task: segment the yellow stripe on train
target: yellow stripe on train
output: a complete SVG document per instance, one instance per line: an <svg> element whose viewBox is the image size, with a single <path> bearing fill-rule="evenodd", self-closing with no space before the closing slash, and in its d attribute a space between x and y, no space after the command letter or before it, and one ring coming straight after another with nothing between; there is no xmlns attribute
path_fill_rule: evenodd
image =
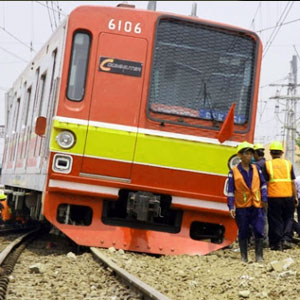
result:
<svg viewBox="0 0 300 300"><path fill-rule="evenodd" d="M227 160L233 155L235 151L232 147L189 141L163 137L151 136L143 134L138 134L137 144L135 154L135 162L140 163L152 164L181 169L228 175L228 171Z"/></svg>
<svg viewBox="0 0 300 300"><path fill-rule="evenodd" d="M180 139L148 134L138 133L125 130L106 128L95 126L89 126L88 135L87 134L87 125L76 124L54 120L51 141L51 151L60 152L65 152L77 155L83 155L91 157L132 162L133 160L137 163L180 169L226 175L228 174L227 162L230 156L235 153L234 147L195 141L191 141ZM70 130L76 135L76 144L70 149L62 149L57 143L55 139L56 135L63 130Z"/></svg>

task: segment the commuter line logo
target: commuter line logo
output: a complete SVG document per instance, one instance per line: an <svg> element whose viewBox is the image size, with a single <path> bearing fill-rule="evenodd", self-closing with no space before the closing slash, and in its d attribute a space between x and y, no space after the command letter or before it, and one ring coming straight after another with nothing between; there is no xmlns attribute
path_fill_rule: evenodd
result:
<svg viewBox="0 0 300 300"><path fill-rule="evenodd" d="M117 59L113 58L105 57L100 57L99 67L99 71L105 72L114 73L132 76L139 77L141 77L142 71L142 63L131 61Z"/></svg>

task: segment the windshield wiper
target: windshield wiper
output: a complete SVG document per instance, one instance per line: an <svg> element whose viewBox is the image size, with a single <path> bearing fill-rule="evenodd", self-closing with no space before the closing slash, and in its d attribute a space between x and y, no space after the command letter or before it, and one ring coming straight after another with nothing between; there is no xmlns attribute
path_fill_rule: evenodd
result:
<svg viewBox="0 0 300 300"><path fill-rule="evenodd" d="M213 122L213 127L220 127L218 123L218 121L214 116L214 107L210 95L207 90L207 82L202 80L203 84L203 104L205 108L206 104L208 105L209 110L212 122ZM201 89L200 88L199 95L200 96Z"/></svg>

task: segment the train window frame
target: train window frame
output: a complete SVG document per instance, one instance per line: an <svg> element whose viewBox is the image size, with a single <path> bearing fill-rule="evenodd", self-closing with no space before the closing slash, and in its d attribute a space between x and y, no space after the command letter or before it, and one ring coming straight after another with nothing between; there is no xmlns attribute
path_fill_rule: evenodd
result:
<svg viewBox="0 0 300 300"><path fill-rule="evenodd" d="M242 29L233 29L229 26L209 23L205 21L192 21L185 18L171 16L169 15L162 15L157 20L155 32L154 49L157 46L158 34L160 22L168 20L190 24L197 24L201 26L221 32L223 31L234 36L243 36L253 40L253 59L251 72L252 72L250 79L251 86L248 98L248 110L245 115L246 119L244 123L235 123L235 127L234 132L239 134L249 132L253 119L252 117L254 108L253 105L255 99L255 95L257 87L255 87L257 75L259 71L259 52L260 40L257 34L254 32ZM155 68L155 56L153 51L153 56L151 64L151 70L148 94L147 98L146 115L149 120L158 122L162 125L169 124L219 131L226 117L226 113L224 120L220 121L214 117L214 111L211 119L200 118L192 115L180 115L171 111L169 112L156 111L151 108L152 101L151 98L151 89L153 89Z"/></svg>
<svg viewBox="0 0 300 300"><path fill-rule="evenodd" d="M42 109L45 99L44 100L45 95L45 91L47 82L47 69L42 75L41 73L39 85L38 97L36 105L36 117L39 117L42 113Z"/></svg>
<svg viewBox="0 0 300 300"><path fill-rule="evenodd" d="M31 101L32 89L32 85L30 85L26 90L26 95L24 105L24 117L23 124L25 127L28 126L29 120L29 112L30 106L29 108Z"/></svg>
<svg viewBox="0 0 300 300"><path fill-rule="evenodd" d="M57 62L58 56L58 47L56 47L52 52L51 56L52 62L51 73L51 77L48 96L47 105L45 114L46 114L47 121L46 128L46 136L43 140L42 150L41 156L45 158L45 159L48 158L49 154L49 147L45 146L49 144L51 130L47 130L47 128L51 128L52 120L54 114L56 87L57 89L57 81L55 77L56 72L58 64Z"/></svg>
<svg viewBox="0 0 300 300"><path fill-rule="evenodd" d="M83 30L77 30L73 33L72 42L71 53L70 57L68 75L68 81L66 91L66 98L71 101L76 102L81 102L84 98L86 89L87 77L90 55L92 40L92 35L90 32ZM73 76L74 76L74 82L77 82L75 77L77 76L72 74L72 70L74 70L75 64L73 64L73 60L75 56L75 50L78 50L78 48L75 48L75 39L78 34L84 34L88 37L89 41L89 42L86 53L86 62L84 68L84 77L82 81L82 88L81 97L75 97L78 95L72 96L74 95L70 95L70 89L71 85L70 84L72 77Z"/></svg>

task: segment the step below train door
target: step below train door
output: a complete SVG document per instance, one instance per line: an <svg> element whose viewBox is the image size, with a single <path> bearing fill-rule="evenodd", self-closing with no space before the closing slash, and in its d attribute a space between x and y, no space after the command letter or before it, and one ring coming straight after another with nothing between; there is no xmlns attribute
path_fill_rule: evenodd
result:
<svg viewBox="0 0 300 300"><path fill-rule="evenodd" d="M145 62L147 47L147 41L139 38L106 33L100 33L98 41L97 57L92 96L87 137L81 171L81 176L88 177L112 180L129 181L130 179L137 134L138 121L142 94Z"/></svg>

